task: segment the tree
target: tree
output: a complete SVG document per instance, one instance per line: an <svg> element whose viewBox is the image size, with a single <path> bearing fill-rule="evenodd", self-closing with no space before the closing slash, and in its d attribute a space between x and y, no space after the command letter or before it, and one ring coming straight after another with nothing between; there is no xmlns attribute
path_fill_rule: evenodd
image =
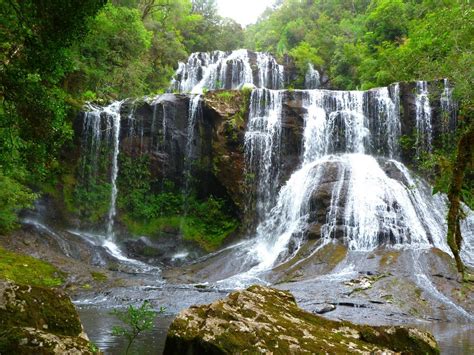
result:
<svg viewBox="0 0 474 355"><path fill-rule="evenodd" d="M164 312L165 308L161 307L158 312L154 311L148 301L144 301L140 307L129 306L125 312L114 310L112 313L126 325L124 326L114 326L112 332L113 335L120 336L124 336L127 338L128 342L126 350L126 354L128 354L132 344L139 335L143 332L153 328L154 321L157 315Z"/></svg>
<svg viewBox="0 0 474 355"><path fill-rule="evenodd" d="M468 168L471 172L474 165L474 123L471 123L470 127L460 138L457 150L457 154L452 175L451 183L449 188L448 197L450 204L448 215L448 227L447 238L448 244L455 258L457 269L461 274L463 279L465 270L460 254L462 243L462 238L460 224L460 220L464 218L464 213L461 204L464 181Z"/></svg>
<svg viewBox="0 0 474 355"><path fill-rule="evenodd" d="M149 88L148 83L144 80L151 71L151 65L148 51L151 45L152 33L146 29L142 20L140 10L126 7L118 7L108 4L101 11L90 23L90 31L78 48L77 61L78 72L72 74L82 80L82 84L76 89L80 91L90 90L99 96L113 98L120 98L143 95Z"/></svg>
<svg viewBox="0 0 474 355"><path fill-rule="evenodd" d="M26 186L44 181L58 168L58 153L63 146L72 136L71 126L67 119L70 108L66 101L68 94L63 90L62 83L66 73L72 69L70 47L86 34L88 20L105 4L105 0L87 0L83 1L65 0L9 0L0 2L0 41L1 45L0 58L0 200L1 229L8 232L15 224L15 214L20 208L28 206L35 197Z"/></svg>

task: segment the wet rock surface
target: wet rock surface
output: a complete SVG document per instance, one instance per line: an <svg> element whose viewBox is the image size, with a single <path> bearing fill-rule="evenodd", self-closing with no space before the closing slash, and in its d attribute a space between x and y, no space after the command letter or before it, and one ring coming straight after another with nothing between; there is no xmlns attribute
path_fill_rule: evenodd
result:
<svg viewBox="0 0 474 355"><path fill-rule="evenodd" d="M331 352L335 353L350 352L360 352L364 353L383 352L387 353L404 352L434 354L439 353L436 341L431 334L413 328L397 327L380 327L360 326L345 322L334 322L306 312L297 307L295 299L289 292L258 286L252 286L245 290L231 293L226 299L215 302L210 305L192 307L180 313L171 325L166 342L164 354L186 353L190 354L207 353L223 354L241 352L308 353Z"/></svg>
<svg viewBox="0 0 474 355"><path fill-rule="evenodd" d="M68 296L61 291L26 285L19 285L9 281L0 281L0 353L5 354L92 354L92 348L80 322L77 312Z"/></svg>

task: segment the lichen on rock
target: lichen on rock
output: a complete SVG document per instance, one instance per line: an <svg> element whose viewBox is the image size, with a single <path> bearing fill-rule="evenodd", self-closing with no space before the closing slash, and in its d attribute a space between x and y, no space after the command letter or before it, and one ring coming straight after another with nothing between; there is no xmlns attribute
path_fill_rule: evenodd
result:
<svg viewBox="0 0 474 355"><path fill-rule="evenodd" d="M0 354L90 354L95 353L84 331L77 312L69 297L61 291L35 286L17 284L10 281L0 281Z"/></svg>
<svg viewBox="0 0 474 355"><path fill-rule="evenodd" d="M337 322L320 317L298 308L295 299L291 293L262 286L252 286L245 290L233 292L225 299L217 301L209 305L195 306L181 312L171 325L166 342L164 354L186 353L191 354L209 353L216 354L239 353L272 353L277 354L300 353L346 353L350 352L365 353L412 353L435 354L439 353L436 341L431 334L413 328L399 327L377 327L356 325L349 322Z"/></svg>

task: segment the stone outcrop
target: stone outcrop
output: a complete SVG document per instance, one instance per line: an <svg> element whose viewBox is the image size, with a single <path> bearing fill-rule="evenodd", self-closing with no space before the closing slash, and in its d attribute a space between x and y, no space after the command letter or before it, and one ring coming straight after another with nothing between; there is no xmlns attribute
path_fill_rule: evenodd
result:
<svg viewBox="0 0 474 355"><path fill-rule="evenodd" d="M188 354L269 353L279 354L300 353L352 353L381 354L410 353L439 354L436 342L432 335L414 328L400 327L377 327L358 325L347 322L331 321L298 308L294 297L288 292L261 286L252 286L245 290L231 293L227 298L208 305L192 307L180 313L170 327L165 347L164 354Z"/></svg>
<svg viewBox="0 0 474 355"><path fill-rule="evenodd" d="M77 312L68 296L60 291L33 286L19 285L9 281L0 281L0 354L91 354L96 353L83 330Z"/></svg>

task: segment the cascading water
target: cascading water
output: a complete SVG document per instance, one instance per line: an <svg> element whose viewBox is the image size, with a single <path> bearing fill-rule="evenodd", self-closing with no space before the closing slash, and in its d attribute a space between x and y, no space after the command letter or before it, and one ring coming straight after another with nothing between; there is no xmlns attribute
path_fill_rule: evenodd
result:
<svg viewBox="0 0 474 355"><path fill-rule="evenodd" d="M120 109L122 102L115 102L108 106L104 110L105 114L111 118L112 122L113 154L112 152L111 180L111 190L110 205L107 217L107 236L112 239L114 239L114 221L116 214L116 202L118 190L117 188L118 166L119 143L120 129Z"/></svg>
<svg viewBox="0 0 474 355"><path fill-rule="evenodd" d="M196 94L200 94L205 90L230 89L240 89L246 84L273 89L279 89L283 87L284 75L284 70L283 66L278 64L272 56L266 53L256 53L257 70L256 74L252 69L248 51L243 49L230 52L217 51L209 53L205 53L199 52L191 54L186 63L180 62L174 78L170 86L171 91L175 90L179 92Z"/></svg>
<svg viewBox="0 0 474 355"><path fill-rule="evenodd" d="M184 173L184 180L185 184L184 191L185 195L189 194L190 183L190 179L192 164L195 158L195 150L196 146L195 137L196 124L198 119L201 112L201 94L191 96L189 104L188 121L187 129L186 148L185 156Z"/></svg>
<svg viewBox="0 0 474 355"><path fill-rule="evenodd" d="M278 182L278 172L281 126L282 104L283 92L274 90L262 89L254 89L251 94L250 105L249 119L245 136L245 151L247 162L247 175L252 175L256 182L256 205L257 220L263 217L268 211L272 204L272 197L275 196Z"/></svg>
<svg viewBox="0 0 474 355"><path fill-rule="evenodd" d="M417 134L416 138L417 156L419 157L422 152L431 152L432 148L432 134L431 109L429 99L428 85L426 81L416 81L416 124Z"/></svg>
<svg viewBox="0 0 474 355"><path fill-rule="evenodd" d="M284 67L278 64L274 57L266 53L257 52L258 84L255 85L261 88L278 89L282 89L284 84Z"/></svg>
<svg viewBox="0 0 474 355"><path fill-rule="evenodd" d="M116 182L118 175L118 162L119 146L120 124L120 109L123 102L117 101L103 108L93 106L89 106L90 111L86 112L84 116L82 151L83 156L81 178L90 180L89 182L95 183L98 177L99 165L99 161L101 158L101 149L105 149L105 153L110 155L111 164L110 177L111 194L109 208L106 221L106 233L109 238L113 239L114 234L113 231L114 220L116 213L116 209L117 187Z"/></svg>
<svg viewBox="0 0 474 355"><path fill-rule="evenodd" d="M305 75L305 89L315 89L319 88L320 84L320 75L319 73L310 62L308 65L308 69Z"/></svg>
<svg viewBox="0 0 474 355"><path fill-rule="evenodd" d="M380 88L368 91L366 94L364 114L369 118L370 140L371 141L369 150L372 155L377 155L386 156L390 158L397 158L399 155L399 140L401 136L400 107L400 99L399 84L394 84L389 87Z"/></svg>
<svg viewBox="0 0 474 355"><path fill-rule="evenodd" d="M453 99L453 88L451 87L448 79L444 79L443 82L444 88L442 93L440 99L441 108L443 113L442 128L444 133L446 134L455 130L457 122L457 107L456 103Z"/></svg>
<svg viewBox="0 0 474 355"><path fill-rule="evenodd" d="M398 157L400 129L398 84L388 88L375 89L366 92L314 90L299 91L306 111L301 164L281 189L276 199L272 195L272 186L278 173L278 165L271 159L278 155L279 145L274 145L276 128L281 126L282 92L277 96L272 96L264 90L253 90L246 142L246 154L249 172L257 170L257 211L261 216L254 238L247 246L247 264L252 265L249 270L226 281L241 286L258 278L261 273L274 267L294 255L305 236L308 225L316 223L320 225L320 238L323 244L340 237L350 249L356 251L370 251L382 245L391 245L398 248L412 248L419 249L435 247L450 252L445 242L446 228L444 220L446 212L446 199L439 195L432 196L428 186L412 177L408 170L401 162L392 159ZM315 220L313 203L326 211L322 220ZM328 190L330 198L326 207L318 205L319 195L324 196ZM431 112L431 107L421 98L424 113ZM254 104L266 94L265 107ZM367 154L372 152L385 155L377 158ZM266 187L267 191L260 191L260 187Z"/></svg>

